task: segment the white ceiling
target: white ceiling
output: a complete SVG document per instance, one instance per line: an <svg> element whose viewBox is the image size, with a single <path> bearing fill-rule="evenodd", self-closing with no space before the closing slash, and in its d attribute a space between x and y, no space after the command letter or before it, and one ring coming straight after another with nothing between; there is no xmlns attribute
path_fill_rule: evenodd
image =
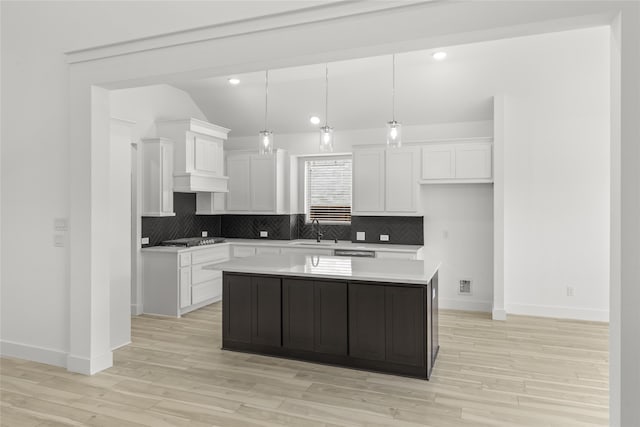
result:
<svg viewBox="0 0 640 427"><path fill-rule="evenodd" d="M540 67L543 52L536 51L528 39L545 36L532 36L442 48L449 54L444 61L439 62L430 57L434 50L400 53L396 55L396 119L405 125L492 120L492 95L501 92L505 82L517 78L511 70L530 63ZM379 128L391 119L392 56L388 55L329 63L329 125L337 130ZM232 129L231 136L255 135L264 128L264 71L237 75L242 82L235 87L229 84L225 76L174 84L189 94L211 122ZM269 70L269 105L268 128L276 133L293 133L313 131L318 128L309 123L309 115L319 115L324 122L325 64L319 64L290 68Z"/></svg>

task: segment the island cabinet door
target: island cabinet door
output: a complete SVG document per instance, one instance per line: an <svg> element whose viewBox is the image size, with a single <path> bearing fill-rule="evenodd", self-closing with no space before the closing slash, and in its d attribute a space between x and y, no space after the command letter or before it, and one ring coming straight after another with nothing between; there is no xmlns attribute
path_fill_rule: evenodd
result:
<svg viewBox="0 0 640 427"><path fill-rule="evenodd" d="M282 285L283 299L283 347L293 349L312 351L314 350L314 282L309 280L283 279Z"/></svg>
<svg viewBox="0 0 640 427"><path fill-rule="evenodd" d="M347 316L347 283L343 282L319 282L314 283L314 320L315 337L314 350L321 353L341 355L346 355L348 351Z"/></svg>
<svg viewBox="0 0 640 427"><path fill-rule="evenodd" d="M425 353L426 347L425 337L426 319L426 309L425 288L417 287L385 286L386 351L386 362L422 367L426 367L426 357Z"/></svg>
<svg viewBox="0 0 640 427"><path fill-rule="evenodd" d="M231 274L224 274L223 291L223 340L245 343L251 343L251 291L252 279L250 276Z"/></svg>
<svg viewBox="0 0 640 427"><path fill-rule="evenodd" d="M349 353L350 357L372 360L385 360L385 286L349 283Z"/></svg>
<svg viewBox="0 0 640 427"><path fill-rule="evenodd" d="M281 320L281 282L280 278L266 277L252 277L251 282L251 343L261 345L281 347L282 343L281 330L282 325Z"/></svg>

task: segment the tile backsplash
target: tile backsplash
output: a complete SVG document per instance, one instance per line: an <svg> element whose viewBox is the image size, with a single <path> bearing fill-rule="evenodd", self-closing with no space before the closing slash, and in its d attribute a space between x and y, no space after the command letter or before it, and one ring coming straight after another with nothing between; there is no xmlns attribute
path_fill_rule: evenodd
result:
<svg viewBox="0 0 640 427"><path fill-rule="evenodd" d="M188 237L199 237L202 231L207 231L209 236L217 236L233 238L260 239L260 231L267 231L267 237L262 239L278 240L315 239L316 234L311 224L307 223L305 214L277 215L195 215L196 198L194 193L174 193L174 210L177 215L170 217L142 217L142 237L149 237L149 246L155 246L166 240ZM350 240L356 243L356 231L365 232L366 239L358 242L374 243L423 245L423 217L353 216L351 225L321 224L322 240ZM379 236L384 233L389 236L389 241L380 241Z"/></svg>

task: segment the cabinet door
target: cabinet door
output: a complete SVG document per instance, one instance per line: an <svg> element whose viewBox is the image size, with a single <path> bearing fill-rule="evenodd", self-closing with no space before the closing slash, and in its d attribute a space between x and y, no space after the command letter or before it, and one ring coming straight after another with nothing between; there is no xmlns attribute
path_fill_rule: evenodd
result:
<svg viewBox="0 0 640 427"><path fill-rule="evenodd" d="M386 169L385 174L386 192L385 203L386 211L393 212L417 212L418 169L419 159L420 154L418 149L412 148L405 149L390 149L386 151Z"/></svg>
<svg viewBox="0 0 640 427"><path fill-rule="evenodd" d="M222 176L221 163L221 159L223 155L222 146L221 142L214 139L201 136L191 136L194 140L193 144L194 148L194 168L196 172L202 172Z"/></svg>
<svg viewBox="0 0 640 427"><path fill-rule="evenodd" d="M256 247L250 246L233 246L232 249L232 257L247 257L252 256L256 254Z"/></svg>
<svg viewBox="0 0 640 427"><path fill-rule="evenodd" d="M276 247L259 247L261 246L254 248L256 249L256 253L257 255L264 254L280 254L280 248Z"/></svg>
<svg viewBox="0 0 640 427"><path fill-rule="evenodd" d="M252 277L251 282L251 343L256 344L281 347L281 282L279 278L267 277Z"/></svg>
<svg viewBox="0 0 640 427"><path fill-rule="evenodd" d="M434 363L438 352L439 344L439 318L438 299L439 299L438 272L437 271L431 281L431 302L430 311L431 315L430 324L430 333L431 331L430 339L431 345L430 349L431 357L431 367Z"/></svg>
<svg viewBox="0 0 640 427"><path fill-rule="evenodd" d="M353 212L380 212L385 210L385 185L384 181L385 171L385 149L368 149L364 150L355 150L353 154Z"/></svg>
<svg viewBox="0 0 640 427"><path fill-rule="evenodd" d="M179 287L180 291L179 298L180 296L180 309L191 305L191 271L190 267L180 269Z"/></svg>
<svg viewBox="0 0 640 427"><path fill-rule="evenodd" d="M425 316L426 302L423 288L413 287L385 286L386 349L386 361L394 363L416 366L426 366L425 346L426 347L425 336L426 320Z"/></svg>
<svg viewBox="0 0 640 427"><path fill-rule="evenodd" d="M349 283L349 353L352 357L371 360L385 360L385 286Z"/></svg>
<svg viewBox="0 0 640 427"><path fill-rule="evenodd" d="M161 174L161 211L165 214L173 213L173 145L163 143L160 148L161 163L162 167Z"/></svg>
<svg viewBox="0 0 640 427"><path fill-rule="evenodd" d="M347 326L348 322L347 313L347 284L340 282L314 282L314 350L318 352L332 354L346 355L348 350L348 345Z"/></svg>
<svg viewBox="0 0 640 427"><path fill-rule="evenodd" d="M251 158L250 190L251 210L254 211L275 212L276 208L275 204L276 200L276 181L275 158L273 155L253 155Z"/></svg>
<svg viewBox="0 0 640 427"><path fill-rule="evenodd" d="M282 317L283 323L283 347L287 348L311 351L314 351L314 282L310 280L283 279L282 285L283 309Z"/></svg>
<svg viewBox="0 0 640 427"><path fill-rule="evenodd" d="M228 185L229 191L226 200L226 208L230 211L250 211L250 161L249 156L231 156L227 158L227 165Z"/></svg>
<svg viewBox="0 0 640 427"><path fill-rule="evenodd" d="M230 274L224 275L223 290L223 339L225 340L246 343L251 343L251 317L252 306L251 293L252 285L250 276Z"/></svg>
<svg viewBox="0 0 640 427"><path fill-rule="evenodd" d="M455 173L455 152L452 144L430 144L430 145L422 147L422 179L450 179L455 178L456 174Z"/></svg>
<svg viewBox="0 0 640 427"><path fill-rule="evenodd" d="M455 170L455 177L459 179L490 179L492 176L492 148L491 143L470 143L466 144L457 144L455 148L455 159L456 163Z"/></svg>

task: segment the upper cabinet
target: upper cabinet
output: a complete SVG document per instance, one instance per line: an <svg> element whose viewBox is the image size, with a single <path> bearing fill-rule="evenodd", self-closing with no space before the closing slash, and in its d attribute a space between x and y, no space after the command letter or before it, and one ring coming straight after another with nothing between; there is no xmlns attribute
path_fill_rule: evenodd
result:
<svg viewBox="0 0 640 427"><path fill-rule="evenodd" d="M228 192L228 179L224 174L224 158L223 143L227 139L228 129L203 121L191 118L190 119L156 122L156 129L159 136L169 138L175 142L174 153L174 192Z"/></svg>
<svg viewBox="0 0 640 427"><path fill-rule="evenodd" d="M142 216L153 216L157 217L166 216L175 216L173 209L173 156L174 152L173 145L173 141L166 138L150 138L141 140L142 191Z"/></svg>
<svg viewBox="0 0 640 427"><path fill-rule="evenodd" d="M419 213L418 190L420 153L419 147L390 148L355 148L353 152L353 215L415 215Z"/></svg>
<svg viewBox="0 0 640 427"><path fill-rule="evenodd" d="M229 191L226 195L226 212L237 213L283 214L288 212L289 206L288 181L289 177L288 168L289 164L286 151L282 150L275 150L273 154L267 154L263 155L251 152L228 153L226 162L229 181Z"/></svg>
<svg viewBox="0 0 640 427"><path fill-rule="evenodd" d="M422 148L422 170L421 183L488 183L493 182L492 169L492 143L486 139L482 141L438 143L425 144Z"/></svg>

